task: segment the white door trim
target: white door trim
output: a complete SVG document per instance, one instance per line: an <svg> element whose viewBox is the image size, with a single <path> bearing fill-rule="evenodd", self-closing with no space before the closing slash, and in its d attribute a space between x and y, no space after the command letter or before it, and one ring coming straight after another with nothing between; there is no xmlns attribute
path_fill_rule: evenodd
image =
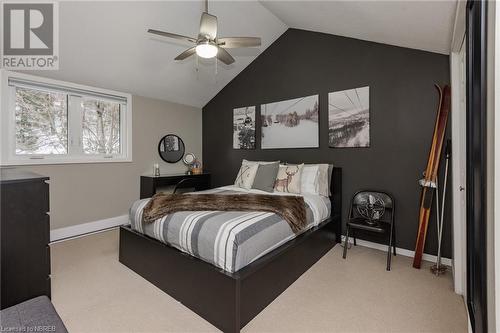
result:
<svg viewBox="0 0 500 333"><path fill-rule="evenodd" d="M454 24L452 39L451 44L451 48L450 52L459 52L462 46L465 37L466 25L465 14L466 16L466 8L467 0L457 0L456 10Z"/></svg>
<svg viewBox="0 0 500 333"><path fill-rule="evenodd" d="M465 79L465 47L463 43L459 52L452 52L450 56L452 100L451 113L452 140L453 148L451 156L452 162L452 204L453 252L453 260L454 288L456 293L465 296L466 292L466 202L465 198L466 156L465 146L466 142L465 138L466 134L466 120L465 97L466 92Z"/></svg>

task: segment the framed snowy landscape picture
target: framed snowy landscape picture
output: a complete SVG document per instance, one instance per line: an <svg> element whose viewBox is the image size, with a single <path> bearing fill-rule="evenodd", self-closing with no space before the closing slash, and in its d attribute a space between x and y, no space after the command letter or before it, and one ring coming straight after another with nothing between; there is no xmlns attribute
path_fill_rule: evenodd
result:
<svg viewBox="0 0 500 333"><path fill-rule="evenodd" d="M329 147L337 148L342 147L370 147L370 127L369 104L369 87L362 87L353 89L329 93Z"/></svg>
<svg viewBox="0 0 500 333"><path fill-rule="evenodd" d="M245 107L233 109L233 149L255 149L255 106L248 106L250 107Z"/></svg>
<svg viewBox="0 0 500 333"><path fill-rule="evenodd" d="M262 142L261 143L262 149L293 148L315 148L319 147L319 129L318 122L319 118L318 107L318 95L313 95L305 97L261 105Z"/></svg>

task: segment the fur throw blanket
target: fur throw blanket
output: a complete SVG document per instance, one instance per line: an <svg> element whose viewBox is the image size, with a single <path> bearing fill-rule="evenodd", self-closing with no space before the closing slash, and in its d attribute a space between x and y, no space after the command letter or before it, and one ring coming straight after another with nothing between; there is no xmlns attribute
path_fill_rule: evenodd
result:
<svg viewBox="0 0 500 333"><path fill-rule="evenodd" d="M300 232L307 225L306 216L306 212L304 198L297 196L285 196L252 194L174 194L158 193L154 195L145 207L143 211L143 222L150 223L171 213L181 211L262 211L275 213L279 215L287 221L294 233Z"/></svg>

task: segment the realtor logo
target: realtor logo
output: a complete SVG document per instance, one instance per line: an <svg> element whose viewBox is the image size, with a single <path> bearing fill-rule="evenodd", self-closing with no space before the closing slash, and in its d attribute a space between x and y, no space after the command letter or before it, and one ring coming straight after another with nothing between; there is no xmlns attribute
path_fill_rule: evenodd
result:
<svg viewBox="0 0 500 333"><path fill-rule="evenodd" d="M58 7L56 2L35 2L31 3L21 2L2 2L2 22L3 34L1 67L5 69L32 70L54 70L58 69Z"/></svg>

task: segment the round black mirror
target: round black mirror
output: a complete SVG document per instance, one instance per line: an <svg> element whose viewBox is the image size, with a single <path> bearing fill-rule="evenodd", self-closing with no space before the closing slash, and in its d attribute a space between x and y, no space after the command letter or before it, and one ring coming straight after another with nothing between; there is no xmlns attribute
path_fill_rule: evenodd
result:
<svg viewBox="0 0 500 333"><path fill-rule="evenodd" d="M175 163L181 160L184 155L185 149L184 143L181 138L176 135L172 134L168 134L161 139L158 146L158 151L160 156L165 162L170 163Z"/></svg>

